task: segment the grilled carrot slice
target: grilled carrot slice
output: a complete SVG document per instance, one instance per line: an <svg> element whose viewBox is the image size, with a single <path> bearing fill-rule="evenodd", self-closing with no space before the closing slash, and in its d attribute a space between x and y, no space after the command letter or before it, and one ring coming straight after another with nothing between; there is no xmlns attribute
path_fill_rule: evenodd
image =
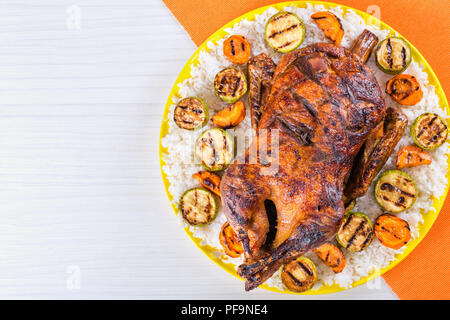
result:
<svg viewBox="0 0 450 320"><path fill-rule="evenodd" d="M334 44L339 45L341 42L344 35L344 31L340 20L337 16L332 13L328 11L324 11L322 12L318 12L314 13L311 17L318 27L322 30L326 37L330 39Z"/></svg>
<svg viewBox="0 0 450 320"><path fill-rule="evenodd" d="M345 267L346 263L345 257L340 249L336 246L330 243L326 243L321 246L313 250L316 254L327 266L332 268L333 272L338 273L342 272Z"/></svg>
<svg viewBox="0 0 450 320"><path fill-rule="evenodd" d="M396 102L402 105L414 105L421 101L423 96L423 92L419 83L415 77L411 75L407 74L399 74L388 81L386 85L386 93L390 95Z"/></svg>
<svg viewBox="0 0 450 320"><path fill-rule="evenodd" d="M243 36L239 35L232 35L224 41L223 46L223 53L229 60L235 64L245 64L249 60L251 52L251 46L247 40Z"/></svg>
<svg viewBox="0 0 450 320"><path fill-rule="evenodd" d="M394 249L398 249L407 244L411 237L410 230L408 222L400 218L390 214L383 214L376 219L375 226L375 234L379 241L385 246Z"/></svg>
<svg viewBox="0 0 450 320"><path fill-rule="evenodd" d="M193 178L197 179L201 184L202 186L211 191L217 195L220 196L220 186L221 178L217 175L207 171L200 171L194 174L193 173Z"/></svg>
<svg viewBox="0 0 450 320"><path fill-rule="evenodd" d="M398 151L396 164L398 169L401 169L407 167L412 167L419 166L425 164L429 164L432 162L432 158L430 154L418 147L414 146L407 146Z"/></svg>
<svg viewBox="0 0 450 320"><path fill-rule="evenodd" d="M243 249L242 245L239 241L236 234L228 222L225 222L221 229L221 231L219 235L219 239L221 244L224 249L225 253L231 257L237 258L238 257L243 253Z"/></svg>
<svg viewBox="0 0 450 320"><path fill-rule="evenodd" d="M219 112L213 116L212 120L214 124L220 127L224 128L228 128L233 127L239 124L245 117L246 112L245 111L245 104L241 101L239 101L234 104L227 107Z"/></svg>

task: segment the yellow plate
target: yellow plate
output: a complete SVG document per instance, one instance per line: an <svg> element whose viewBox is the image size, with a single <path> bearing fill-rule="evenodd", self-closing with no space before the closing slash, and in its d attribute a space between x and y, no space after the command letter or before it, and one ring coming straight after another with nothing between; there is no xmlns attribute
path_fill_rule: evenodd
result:
<svg viewBox="0 0 450 320"><path fill-rule="evenodd" d="M230 28L236 23L244 19L251 21L255 19L255 15L260 14L270 7L274 7L279 10L287 6L292 5L299 7L306 7L307 3L314 5L323 4L327 9L339 6L345 11L351 9L361 16L368 25L379 24L382 29L390 30L390 34L394 35L396 31L383 22L364 12L342 5L319 1L294 1L292 2L285 2L259 8L241 16L228 23L208 38L195 52L185 65L177 78L168 98L165 109L161 126L159 152L161 171L165 188L170 201L174 199L168 189L170 184L165 173L162 169L165 163L162 156L167 153L167 149L162 146L161 139L168 133L169 127L168 120L169 106L173 104L172 100L174 96L179 97L177 85L190 77L191 65L198 64L198 56L200 51L209 51L206 44L210 41L216 42L228 34L223 29ZM384 273L391 269L399 263L417 246L427 233L436 219L444 203L449 187L448 182L446 188L444 195L439 198L435 198L432 206L436 211L430 210L423 215L424 223L419 226L419 237L409 242L406 247L403 253L397 255L395 260L386 267L356 281L351 285L354 287L363 284ZM439 99L440 107L449 113L448 104L443 90L434 72L424 58L414 46L408 42L412 49L412 56L415 61L422 63L424 70L428 75L429 83L434 86ZM206 254L209 258L229 273L237 277L234 265L223 261L212 254L217 250L209 246L200 245L201 239L195 238L188 228L184 228L187 234L202 252ZM286 290L281 290L265 285L259 286L265 289L276 292L295 294L306 294L311 295L332 293L346 290L335 284L333 285L323 286L317 290L312 290L302 293L296 293ZM172 204L173 209L176 215L179 209ZM447 172L447 181L449 177L449 173Z"/></svg>

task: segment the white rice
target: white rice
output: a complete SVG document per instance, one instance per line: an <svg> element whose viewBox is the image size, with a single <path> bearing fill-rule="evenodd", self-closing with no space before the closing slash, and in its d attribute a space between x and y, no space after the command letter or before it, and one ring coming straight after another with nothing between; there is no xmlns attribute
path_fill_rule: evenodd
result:
<svg viewBox="0 0 450 320"><path fill-rule="evenodd" d="M169 118L170 130L161 143L168 148L168 155L163 156L166 164L163 168L170 182L169 192L173 195L175 205L184 191L199 184L192 178L192 174L203 169L193 157L194 143L200 132L180 129L173 121L173 110L179 98L174 98L173 104L170 108ZM307 254L316 264L320 281L316 284L315 289L323 285L337 284L342 287L348 288L355 281L389 265L404 248L397 250L386 248L375 239L369 247L358 253L344 252L347 263L343 272L335 274L313 254ZM419 196L413 207L397 215L410 223L413 238L418 237L417 226L423 221L422 213L430 210L434 197L439 197L445 192L446 183L448 143L431 153L433 160L431 165L403 169L415 179L420 192ZM191 77L179 85L179 93L180 97L197 96L204 98L210 110L210 116L227 105L215 96L212 83L217 71L232 65L222 54L223 39L216 44L211 42L207 43L210 52L201 51L199 55L199 63L192 67ZM409 129L416 117L425 112L435 112L447 120L448 116L439 106L439 99L433 86L428 84L428 78L421 65L413 60L404 73L414 75L420 83L424 92L423 98L416 106L402 107L402 111L408 116L409 126L383 170L395 168L395 155L400 148L413 144ZM254 21L243 20L226 30L229 34L239 34L245 36L251 44L253 56L263 52L268 53L275 62L279 61L281 55L270 48L265 42L263 33L267 19L279 11L274 8L270 8L260 15L257 15ZM352 10L343 11L340 7L329 9L341 19L345 33L342 43L343 47L349 47L353 40L366 28L377 35L380 40L388 35L389 31L366 25L362 18ZM221 226L227 220L221 209L215 220L210 225L199 227L190 226L178 215L180 223L191 230L195 236L202 239L201 244L211 246L217 249L217 256L236 265L243 263L241 258L235 259L225 256L220 245L218 236ZM292 12L302 19L306 28L305 40L301 48L317 42L328 42L324 35L312 21L310 17L312 13L326 9L322 5L313 6L309 4L307 8L287 7L283 10ZM364 197L358 199L355 210L365 213L374 221L382 212L374 199L372 186ZM251 136L249 111L244 121L236 128L228 130L236 136ZM367 64L374 72L382 88L391 76L384 73L376 66L372 55ZM278 270L265 284L282 289L283 288ZM400 107L391 98L385 97L387 107ZM212 127L210 122L202 131Z"/></svg>

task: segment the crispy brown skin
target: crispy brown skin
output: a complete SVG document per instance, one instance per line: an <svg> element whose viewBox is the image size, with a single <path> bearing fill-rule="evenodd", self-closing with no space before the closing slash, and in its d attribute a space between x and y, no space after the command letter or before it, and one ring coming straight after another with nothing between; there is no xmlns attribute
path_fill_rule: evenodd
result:
<svg viewBox="0 0 450 320"><path fill-rule="evenodd" d="M344 213L343 195L344 179L349 173L355 157L369 134L385 117L385 106L382 93L372 72L358 57L342 47L324 43L319 43L294 51L283 56L275 71L272 88L251 145L242 158L236 160L227 170L221 182L222 203L228 220L243 244L246 260L239 268L238 274L246 279L246 291L255 288L267 279L283 264L321 245L335 235ZM273 200L277 209L277 234L269 250L264 250L269 223L263 204L266 199ZM279 140L279 154L271 154L271 139L275 132L264 136L263 129L278 130ZM256 158L250 150L263 150L265 146L272 157ZM279 165L277 171L267 170L276 160Z"/></svg>
<svg viewBox="0 0 450 320"><path fill-rule="evenodd" d="M256 130L263 112L263 108L267 101L272 84L272 78L275 71L276 65L268 55L264 53L261 53L250 60L248 64L249 88L249 95L248 93L252 128L255 132Z"/></svg>
<svg viewBox="0 0 450 320"><path fill-rule="evenodd" d="M393 151L398 142L401 138L408 124L408 120L406 116L402 111L388 108L382 127L384 134L379 138L372 137L373 133L369 136L356 161L345 188L345 196L350 200L363 196L367 191L373 180L382 168ZM374 135L378 135L375 131Z"/></svg>
<svg viewBox="0 0 450 320"><path fill-rule="evenodd" d="M370 55L372 51L372 50L378 42L378 39L376 35L375 35L371 32L365 29L353 43L350 49L351 52L359 56L364 63L366 62Z"/></svg>

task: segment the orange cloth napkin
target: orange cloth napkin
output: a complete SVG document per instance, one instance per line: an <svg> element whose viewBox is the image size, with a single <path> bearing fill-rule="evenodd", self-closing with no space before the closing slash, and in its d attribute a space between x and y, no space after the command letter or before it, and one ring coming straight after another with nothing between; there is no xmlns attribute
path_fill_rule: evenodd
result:
<svg viewBox="0 0 450 320"><path fill-rule="evenodd" d="M342 0L340 4L366 11L369 6L377 5L380 9L381 19L407 38L422 54L427 60L435 72L446 92L450 89L450 79L449 75L450 67L449 45L450 21L448 14L450 10L450 1L432 0ZM400 299L450 299L450 200L448 196L438 218L426 237L405 260L383 276L387 282ZM218 29L231 20L251 10L282 1L264 0L229 0L225 1L209 0L163 0L197 45L199 45Z"/></svg>

